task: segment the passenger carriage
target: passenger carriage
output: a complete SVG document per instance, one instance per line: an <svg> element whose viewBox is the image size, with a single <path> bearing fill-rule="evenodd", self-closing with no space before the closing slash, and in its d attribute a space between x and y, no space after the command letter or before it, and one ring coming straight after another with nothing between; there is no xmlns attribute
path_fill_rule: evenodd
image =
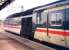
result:
<svg viewBox="0 0 69 50"><path fill-rule="evenodd" d="M29 38L36 39L40 41L48 42L54 44L62 46L67 47L69 48L69 1L68 0L66 1L59 1L52 3L42 6L38 6L40 7L33 8L24 12L14 14L10 16L6 19L4 25L5 23L5 29L6 31L10 31L15 33L22 37L28 38L29 40Z"/></svg>

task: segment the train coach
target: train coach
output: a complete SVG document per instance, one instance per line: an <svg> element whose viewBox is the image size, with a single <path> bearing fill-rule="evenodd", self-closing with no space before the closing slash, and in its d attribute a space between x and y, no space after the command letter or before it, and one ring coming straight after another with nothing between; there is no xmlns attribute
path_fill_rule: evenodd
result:
<svg viewBox="0 0 69 50"><path fill-rule="evenodd" d="M29 38L36 39L40 41L48 42L54 44L61 46L63 46L69 48L69 1L67 0L65 1L59 1L52 3L42 6L37 7L23 12L14 14L10 16L6 19L4 23L5 24L4 27L5 25L5 30L9 32L13 32L13 33L18 35L22 37L28 38L29 40Z"/></svg>

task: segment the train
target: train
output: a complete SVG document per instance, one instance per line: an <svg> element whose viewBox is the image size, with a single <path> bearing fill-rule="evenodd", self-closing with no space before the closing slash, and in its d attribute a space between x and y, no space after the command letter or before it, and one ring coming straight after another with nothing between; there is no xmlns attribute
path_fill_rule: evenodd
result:
<svg viewBox="0 0 69 50"><path fill-rule="evenodd" d="M4 27L5 31L12 33L13 32L15 34L28 39L30 38L33 39L37 39L37 40L46 42L54 44L68 48L69 48L69 0L65 0L61 1L58 1L51 3L41 6L36 7L22 12L13 14L7 17L4 22Z"/></svg>

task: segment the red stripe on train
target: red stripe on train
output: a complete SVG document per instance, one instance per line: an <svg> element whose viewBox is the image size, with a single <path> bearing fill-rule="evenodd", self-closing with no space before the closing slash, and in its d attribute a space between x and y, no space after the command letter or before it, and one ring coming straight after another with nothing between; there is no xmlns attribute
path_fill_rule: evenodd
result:
<svg viewBox="0 0 69 50"><path fill-rule="evenodd" d="M60 31L52 30L48 30L48 33L60 35L65 36L69 36L69 32ZM47 30L38 29L35 31L41 32L45 32L46 34Z"/></svg>

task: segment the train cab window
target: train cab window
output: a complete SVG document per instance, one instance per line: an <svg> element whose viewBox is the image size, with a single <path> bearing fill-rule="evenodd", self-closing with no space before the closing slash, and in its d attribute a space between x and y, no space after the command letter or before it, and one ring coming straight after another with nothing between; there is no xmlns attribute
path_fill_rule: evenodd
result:
<svg viewBox="0 0 69 50"><path fill-rule="evenodd" d="M58 29L62 29L63 27L64 16L62 12L52 12L54 13L49 13L49 27L52 28Z"/></svg>

